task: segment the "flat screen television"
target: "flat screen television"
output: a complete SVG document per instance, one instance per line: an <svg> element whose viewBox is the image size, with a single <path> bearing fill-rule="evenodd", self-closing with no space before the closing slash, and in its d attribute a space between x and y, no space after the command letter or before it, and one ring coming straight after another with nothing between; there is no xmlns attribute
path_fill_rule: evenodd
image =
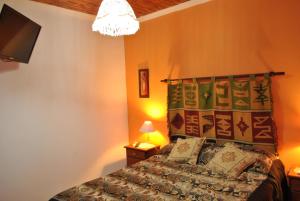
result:
<svg viewBox="0 0 300 201"><path fill-rule="evenodd" d="M31 20L23 15L12 8L5 4L4 4L1 11L0 16L0 58L5 61L14 61L24 63L29 63L30 58L41 28L41 26Z"/></svg>

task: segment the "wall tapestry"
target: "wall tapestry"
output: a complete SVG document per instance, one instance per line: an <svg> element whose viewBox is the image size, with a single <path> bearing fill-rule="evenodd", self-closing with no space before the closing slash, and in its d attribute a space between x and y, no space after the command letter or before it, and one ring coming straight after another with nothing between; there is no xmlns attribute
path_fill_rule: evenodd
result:
<svg viewBox="0 0 300 201"><path fill-rule="evenodd" d="M187 83L180 80L175 82L168 82L168 122L170 135L178 134L192 136L205 136L209 139L220 139L237 141L255 144L276 144L276 138L272 115L271 80L268 73L259 78L252 75L247 78L239 79L229 77L225 79L219 80L212 78L207 81L203 81L195 79Z"/></svg>

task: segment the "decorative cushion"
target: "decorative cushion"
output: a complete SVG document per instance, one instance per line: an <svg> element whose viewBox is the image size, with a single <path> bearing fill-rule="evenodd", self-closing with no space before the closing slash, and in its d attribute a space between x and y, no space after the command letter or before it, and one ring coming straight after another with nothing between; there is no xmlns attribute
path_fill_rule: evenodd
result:
<svg viewBox="0 0 300 201"><path fill-rule="evenodd" d="M237 147L242 150L246 151L251 154L254 154L254 157L256 157L256 162L247 169L253 171L258 172L264 174L268 174L273 163L273 162L276 158L276 156L272 153L268 151L267 151L265 147L262 149L256 145L250 145L236 144Z"/></svg>
<svg viewBox="0 0 300 201"><path fill-rule="evenodd" d="M274 160L275 160L275 158L271 158L265 155L261 154L260 155L257 160L254 164L255 171L258 172L265 174L268 174L270 170Z"/></svg>
<svg viewBox="0 0 300 201"><path fill-rule="evenodd" d="M225 144L225 147L215 154L215 155L207 165L208 167L214 171L222 173L227 175L230 177L236 177L249 166L255 162L257 157L255 153L251 154L247 152L242 150L230 143L231 144Z"/></svg>
<svg viewBox="0 0 300 201"><path fill-rule="evenodd" d="M183 139L178 139L174 147L168 157L168 160L176 161L181 162L185 162L191 164L196 164L197 162L198 155L205 140L205 138L200 138L195 137L191 138Z"/></svg>
<svg viewBox="0 0 300 201"><path fill-rule="evenodd" d="M248 170L253 171L264 174L268 174L270 170L274 160L276 159L275 157L273 158L267 155L260 153L255 153L258 155L255 163L248 168Z"/></svg>
<svg viewBox="0 0 300 201"><path fill-rule="evenodd" d="M215 155L217 152L221 150L224 146L213 143L204 143L202 147L201 151L199 155L197 164L202 164L206 165Z"/></svg>

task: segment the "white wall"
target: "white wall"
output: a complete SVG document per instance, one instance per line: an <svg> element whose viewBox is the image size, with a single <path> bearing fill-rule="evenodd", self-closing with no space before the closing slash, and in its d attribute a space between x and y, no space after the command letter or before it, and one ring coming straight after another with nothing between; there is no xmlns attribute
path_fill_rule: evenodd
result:
<svg viewBox="0 0 300 201"><path fill-rule="evenodd" d="M123 147L128 141L126 92L123 38L111 38L105 37L91 31L91 26L94 16L68 10L26 0L0 0L0 7L6 3L43 26L29 64L8 63L0 62L0 200L11 201L43 201L65 189L113 171L125 165L125 151Z"/></svg>

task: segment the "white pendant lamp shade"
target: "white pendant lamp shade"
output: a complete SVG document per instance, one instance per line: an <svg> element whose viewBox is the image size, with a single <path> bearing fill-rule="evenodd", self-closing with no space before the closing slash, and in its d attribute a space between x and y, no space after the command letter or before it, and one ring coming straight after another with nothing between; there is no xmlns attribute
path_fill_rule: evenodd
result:
<svg viewBox="0 0 300 201"><path fill-rule="evenodd" d="M136 33L139 28L139 23L134 13L132 8L126 0L103 0L100 6L98 13L94 22L92 26L93 31L98 31L102 34L111 36L115 36L130 35Z"/></svg>

